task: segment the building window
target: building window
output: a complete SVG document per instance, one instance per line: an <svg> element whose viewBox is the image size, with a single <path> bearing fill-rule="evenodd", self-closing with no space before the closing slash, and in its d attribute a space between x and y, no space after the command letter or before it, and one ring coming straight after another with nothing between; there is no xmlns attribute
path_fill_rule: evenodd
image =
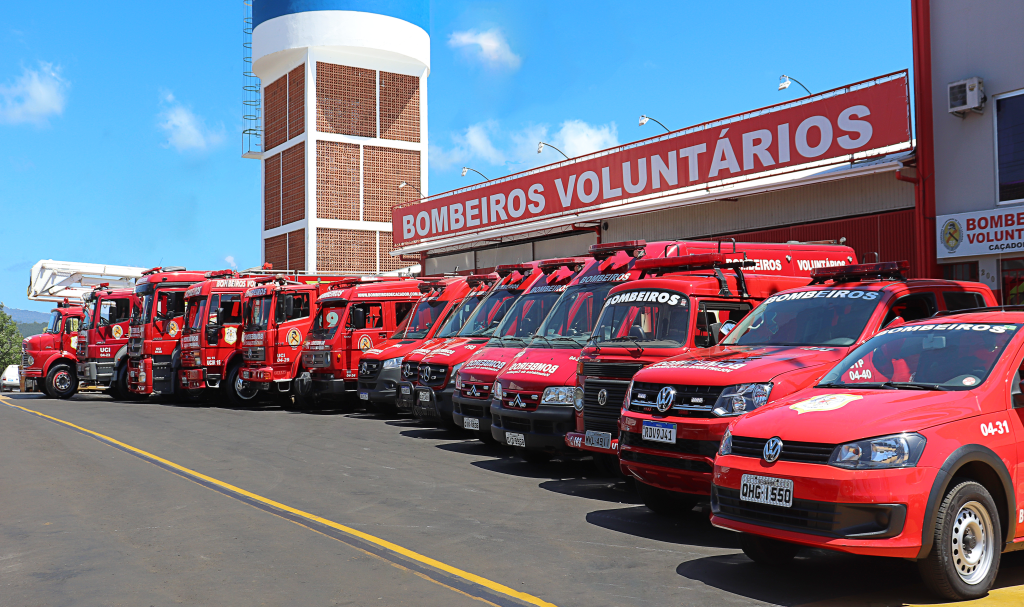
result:
<svg viewBox="0 0 1024 607"><path fill-rule="evenodd" d="M999 204L1024 201L1024 90L1009 95L996 98L996 110L995 114L996 130L998 196Z"/></svg>
<svg viewBox="0 0 1024 607"><path fill-rule="evenodd" d="M1004 305L1019 305L1024 303L1024 259L1001 260L1002 297Z"/></svg>
<svg viewBox="0 0 1024 607"><path fill-rule="evenodd" d="M970 262L947 264L942 265L943 275L943 279L950 280L978 282L979 278L979 270L978 261Z"/></svg>

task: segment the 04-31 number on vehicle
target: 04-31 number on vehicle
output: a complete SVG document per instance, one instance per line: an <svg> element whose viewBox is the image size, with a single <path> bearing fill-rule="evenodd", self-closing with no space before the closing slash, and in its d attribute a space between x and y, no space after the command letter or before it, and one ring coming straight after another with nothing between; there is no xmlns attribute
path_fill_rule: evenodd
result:
<svg viewBox="0 0 1024 607"><path fill-rule="evenodd" d="M996 421L994 424L991 422L987 424L983 423L980 426L981 432L983 436L988 436L997 434L1002 435L1010 432L1009 424L1005 421Z"/></svg>

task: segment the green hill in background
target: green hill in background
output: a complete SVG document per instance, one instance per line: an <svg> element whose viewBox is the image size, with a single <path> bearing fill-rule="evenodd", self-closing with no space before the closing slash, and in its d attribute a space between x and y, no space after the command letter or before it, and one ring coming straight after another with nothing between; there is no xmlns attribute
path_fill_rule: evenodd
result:
<svg viewBox="0 0 1024 607"><path fill-rule="evenodd" d="M30 336L43 333L46 328L47 324L46 322L16 322L17 328L23 339Z"/></svg>

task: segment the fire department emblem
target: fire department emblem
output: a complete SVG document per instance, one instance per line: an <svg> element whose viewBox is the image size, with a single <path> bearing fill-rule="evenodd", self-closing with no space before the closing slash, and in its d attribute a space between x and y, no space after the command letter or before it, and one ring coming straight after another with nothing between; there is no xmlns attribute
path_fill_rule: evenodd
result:
<svg viewBox="0 0 1024 607"><path fill-rule="evenodd" d="M296 347L302 344L302 336L300 332L297 328L293 328L288 331L287 337L287 342L289 346Z"/></svg>
<svg viewBox="0 0 1024 607"><path fill-rule="evenodd" d="M120 339L123 334L123 328L119 325L114 325L111 330L111 333L114 339Z"/></svg>
<svg viewBox="0 0 1024 607"><path fill-rule="evenodd" d="M224 340L226 344L232 345L236 343L237 339L237 327L224 327Z"/></svg>
<svg viewBox="0 0 1024 607"><path fill-rule="evenodd" d="M168 326L168 336L175 337L179 331L179 327L176 321L172 320Z"/></svg>
<svg viewBox="0 0 1024 607"><path fill-rule="evenodd" d="M963 236L963 230L959 221L951 218L944 223L942 227L940 239L943 245L949 253L954 253L962 242Z"/></svg>
<svg viewBox="0 0 1024 607"><path fill-rule="evenodd" d="M798 415L807 412L816 412L836 410L845 406L851 402L862 399L864 396L849 394L824 394L800 402L790 406L790 409L797 411Z"/></svg>
<svg viewBox="0 0 1024 607"><path fill-rule="evenodd" d="M77 350L78 336L72 336L70 340L70 344L71 350Z"/></svg>
<svg viewBox="0 0 1024 607"><path fill-rule="evenodd" d="M362 335L359 340L358 345L359 349L364 352L372 348L373 344L371 338L367 335Z"/></svg>

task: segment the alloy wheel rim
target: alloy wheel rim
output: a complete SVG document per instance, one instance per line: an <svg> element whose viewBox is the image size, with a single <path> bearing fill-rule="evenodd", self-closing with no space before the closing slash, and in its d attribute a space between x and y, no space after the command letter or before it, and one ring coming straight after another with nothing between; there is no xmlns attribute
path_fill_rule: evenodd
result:
<svg viewBox="0 0 1024 607"><path fill-rule="evenodd" d="M989 513L980 503L972 501L961 506L954 520L951 541L951 550L953 565L962 581L970 585L976 585L986 578L991 567L995 549L993 527Z"/></svg>
<svg viewBox="0 0 1024 607"><path fill-rule="evenodd" d="M70 374L64 371L57 373L54 379L54 384L57 390L61 392L67 391L71 385L71 381Z"/></svg>
<svg viewBox="0 0 1024 607"><path fill-rule="evenodd" d="M250 389L246 389L244 380L239 376L235 381L234 386L236 394L241 398L245 400L249 400L255 396L255 390Z"/></svg>

